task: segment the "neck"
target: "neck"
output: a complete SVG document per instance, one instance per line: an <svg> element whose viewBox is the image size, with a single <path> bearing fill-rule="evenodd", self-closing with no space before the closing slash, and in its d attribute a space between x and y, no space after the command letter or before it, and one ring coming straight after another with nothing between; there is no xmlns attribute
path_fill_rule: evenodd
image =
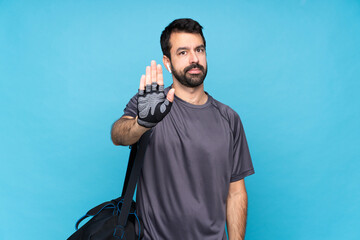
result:
<svg viewBox="0 0 360 240"><path fill-rule="evenodd" d="M205 93L203 84L193 88L191 87L187 87L178 82L175 78L172 87L175 88L175 95L181 99L189 103L196 105L202 105L206 103L208 98L207 94Z"/></svg>

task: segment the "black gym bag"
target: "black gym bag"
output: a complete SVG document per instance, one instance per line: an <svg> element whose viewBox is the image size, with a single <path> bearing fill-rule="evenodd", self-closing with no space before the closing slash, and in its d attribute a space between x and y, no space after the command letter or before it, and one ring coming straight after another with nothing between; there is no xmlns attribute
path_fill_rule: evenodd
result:
<svg viewBox="0 0 360 240"><path fill-rule="evenodd" d="M151 130L148 130L141 138L140 144L136 143L132 145L125 180L121 197L101 204L93 208L86 213L86 215L79 219L76 224L76 232L70 236L67 240L117 240L121 239L132 240L138 240L142 238L144 229L142 222L137 215L135 202L132 200L138 178L143 164L145 151L148 143ZM88 217L92 217L89 221L80 228L77 228L81 222Z"/></svg>

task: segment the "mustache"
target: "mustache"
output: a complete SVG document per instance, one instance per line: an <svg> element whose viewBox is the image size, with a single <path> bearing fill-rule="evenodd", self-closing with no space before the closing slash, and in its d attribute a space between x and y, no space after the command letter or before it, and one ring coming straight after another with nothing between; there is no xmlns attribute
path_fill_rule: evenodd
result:
<svg viewBox="0 0 360 240"><path fill-rule="evenodd" d="M199 69L203 72L204 72L204 67L202 65L195 63L193 64L192 64L185 68L184 71L185 73L189 71L194 68L198 68Z"/></svg>

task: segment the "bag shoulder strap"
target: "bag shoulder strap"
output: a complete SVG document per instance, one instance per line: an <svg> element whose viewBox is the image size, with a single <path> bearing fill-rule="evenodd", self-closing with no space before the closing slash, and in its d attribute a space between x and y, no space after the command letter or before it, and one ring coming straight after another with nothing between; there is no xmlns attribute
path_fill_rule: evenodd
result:
<svg viewBox="0 0 360 240"><path fill-rule="evenodd" d="M130 159L134 160L129 161L126 178L124 184L122 198L123 196L123 201L120 213L118 220L118 225L125 227L126 225L129 213L137 182L140 175L144 160L145 151L149 141L152 130L148 130L148 131L144 133L137 144L132 146L130 155ZM135 150L132 149L137 149Z"/></svg>
<svg viewBox="0 0 360 240"><path fill-rule="evenodd" d="M132 169L134 164L135 158L137 153L138 143L136 143L130 146L129 146L131 150L129 157L129 159L126 174L124 182L121 196L123 197L125 194L128 184L131 172Z"/></svg>

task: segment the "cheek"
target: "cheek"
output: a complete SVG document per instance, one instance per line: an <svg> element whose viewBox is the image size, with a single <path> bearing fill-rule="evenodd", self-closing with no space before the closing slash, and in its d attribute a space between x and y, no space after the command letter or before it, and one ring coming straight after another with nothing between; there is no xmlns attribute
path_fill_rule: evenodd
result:
<svg viewBox="0 0 360 240"><path fill-rule="evenodd" d="M205 66L207 65L206 55L202 56L201 55L200 61L204 67Z"/></svg>
<svg viewBox="0 0 360 240"><path fill-rule="evenodd" d="M187 62L182 60L183 59L179 59L175 62L173 62L173 66L175 70L182 72L184 69L185 68L189 65L185 63Z"/></svg>

